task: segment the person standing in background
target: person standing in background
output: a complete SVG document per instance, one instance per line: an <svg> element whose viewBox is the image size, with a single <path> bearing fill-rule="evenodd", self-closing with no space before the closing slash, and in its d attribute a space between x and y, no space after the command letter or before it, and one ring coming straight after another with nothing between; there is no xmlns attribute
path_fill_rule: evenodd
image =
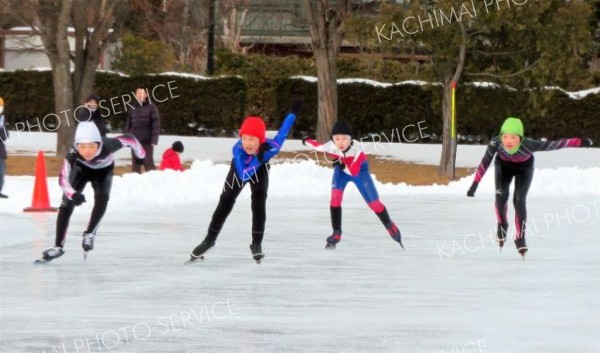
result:
<svg viewBox="0 0 600 353"><path fill-rule="evenodd" d="M153 148L157 145L160 132L160 118L158 108L149 101L146 88L139 86L135 90L135 97L139 105L128 111L128 117L125 124L124 132L133 135L142 145L145 151L146 156L143 164L146 172L152 170L156 169L153 157ZM132 172L141 173L142 162L138 160L132 151Z"/></svg>
<svg viewBox="0 0 600 353"><path fill-rule="evenodd" d="M6 171L6 164L7 154L5 145L5 141L7 140L9 135L6 129L5 124L5 118L3 110L4 108L4 100L0 96L0 197L5 199L9 197L1 192L4 184L4 179Z"/></svg>
<svg viewBox="0 0 600 353"><path fill-rule="evenodd" d="M97 127L102 137L105 137L108 131L105 123L101 114L99 110L99 104L101 100L99 96L93 93L91 93L87 98L84 105L88 109L77 109L76 117L78 122L89 121L94 123Z"/></svg>

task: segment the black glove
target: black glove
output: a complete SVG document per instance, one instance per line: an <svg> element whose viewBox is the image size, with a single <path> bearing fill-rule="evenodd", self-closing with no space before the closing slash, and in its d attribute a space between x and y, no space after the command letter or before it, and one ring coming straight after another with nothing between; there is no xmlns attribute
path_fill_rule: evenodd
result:
<svg viewBox="0 0 600 353"><path fill-rule="evenodd" d="M478 184L474 182L473 183L469 189L467 193L468 198L469 197L473 197L475 196L475 192L478 186Z"/></svg>
<svg viewBox="0 0 600 353"><path fill-rule="evenodd" d="M580 147L591 147L593 145L593 141L589 138L581 138L581 143Z"/></svg>
<svg viewBox="0 0 600 353"><path fill-rule="evenodd" d="M257 155L257 159L261 162L264 162L264 153L268 152L271 148L271 145L267 142L265 142L260 145Z"/></svg>
<svg viewBox="0 0 600 353"><path fill-rule="evenodd" d="M306 136L302 137L302 144L306 146L306 141L309 139L315 139L309 135Z"/></svg>
<svg viewBox="0 0 600 353"><path fill-rule="evenodd" d="M336 164L337 165L338 165L342 171L346 168L346 165L340 160L342 159L339 159L334 162L334 168Z"/></svg>
<svg viewBox="0 0 600 353"><path fill-rule="evenodd" d="M82 203L86 202L85 197L82 193L76 192L71 196L71 200L72 200L74 205L77 206L81 205Z"/></svg>
<svg viewBox="0 0 600 353"><path fill-rule="evenodd" d="M144 165L145 159L143 158L134 158L134 163L137 165Z"/></svg>
<svg viewBox="0 0 600 353"><path fill-rule="evenodd" d="M297 116L299 116L298 115L302 109L303 105L303 100L299 98L296 99L295 98L291 105L290 112Z"/></svg>

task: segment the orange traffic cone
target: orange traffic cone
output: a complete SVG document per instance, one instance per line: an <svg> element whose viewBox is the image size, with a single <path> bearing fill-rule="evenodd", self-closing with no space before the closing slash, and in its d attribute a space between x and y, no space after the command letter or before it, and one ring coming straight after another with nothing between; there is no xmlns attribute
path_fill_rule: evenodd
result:
<svg viewBox="0 0 600 353"><path fill-rule="evenodd" d="M36 168L35 183L32 201L32 206L28 207L23 210L25 212L54 212L58 209L50 206L48 189L47 182L47 178L45 160L43 151L39 151L36 162Z"/></svg>

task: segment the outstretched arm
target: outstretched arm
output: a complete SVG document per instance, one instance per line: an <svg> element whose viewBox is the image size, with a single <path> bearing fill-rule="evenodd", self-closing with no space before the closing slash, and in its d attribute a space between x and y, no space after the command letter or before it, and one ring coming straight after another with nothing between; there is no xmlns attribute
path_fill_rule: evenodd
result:
<svg viewBox="0 0 600 353"><path fill-rule="evenodd" d="M69 200L76 192L72 186L70 182L71 171L72 167L76 160L76 153L74 149L71 149L67 154L66 158L64 160L59 176L59 185L63 191L63 193Z"/></svg>
<svg viewBox="0 0 600 353"><path fill-rule="evenodd" d="M261 150L259 154L259 158L262 162L266 162L278 153L282 147L295 121L296 115L293 113L289 113L285 119L283 123L275 137L271 140L266 141L261 147Z"/></svg>
<svg viewBox="0 0 600 353"><path fill-rule="evenodd" d="M110 153L113 153L124 147L131 148L138 159L145 159L145 151L143 147L139 142L133 135L129 134L125 134L112 138L107 138L103 141L106 147Z"/></svg>
<svg viewBox="0 0 600 353"><path fill-rule="evenodd" d="M548 151L571 147L589 147L591 144L591 140L586 138L587 139L575 138L569 138L567 139L561 139L553 141L542 141L530 139L525 139L523 143L524 147L528 149L533 152L540 151Z"/></svg>
<svg viewBox="0 0 600 353"><path fill-rule="evenodd" d="M472 197L474 196L476 190L479 183L485 174L495 155L497 151L498 141L497 139L492 139L489 144L487 148L484 156L477 169L474 180L471 186L468 191L467 196Z"/></svg>
<svg viewBox="0 0 600 353"><path fill-rule="evenodd" d="M308 138L303 141L308 146L317 151L326 153L332 156L336 159L338 159L342 157L341 151L336 147L333 141L329 141L323 144L313 139Z"/></svg>
<svg viewBox="0 0 600 353"><path fill-rule="evenodd" d="M484 156L477 169L476 174L474 180L475 183L479 183L485 174L495 155L497 150L497 148L495 144L490 143L487 148Z"/></svg>
<svg viewBox="0 0 600 353"><path fill-rule="evenodd" d="M289 113L286 117L281 127L275 137L271 140L265 141L260 147L258 155L248 155L243 149L241 139L232 147L233 161L237 176L242 179L242 181L250 180L260 166L278 153L283 145L295 121L296 115L293 113Z"/></svg>

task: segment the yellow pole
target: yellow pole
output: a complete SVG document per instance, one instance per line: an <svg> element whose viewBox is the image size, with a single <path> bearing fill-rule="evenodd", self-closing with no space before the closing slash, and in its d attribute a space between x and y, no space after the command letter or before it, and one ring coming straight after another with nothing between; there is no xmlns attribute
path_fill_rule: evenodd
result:
<svg viewBox="0 0 600 353"><path fill-rule="evenodd" d="M455 99L457 82L453 80L451 82L452 93L451 112L451 142L452 148L456 150L457 139L456 138L456 108ZM456 156L454 154L454 158L452 162L452 180L455 180L455 160Z"/></svg>
<svg viewBox="0 0 600 353"><path fill-rule="evenodd" d="M456 139L456 117L455 112L456 114L455 103L456 83L453 79L451 82L452 95L451 102L451 137L452 139Z"/></svg>

